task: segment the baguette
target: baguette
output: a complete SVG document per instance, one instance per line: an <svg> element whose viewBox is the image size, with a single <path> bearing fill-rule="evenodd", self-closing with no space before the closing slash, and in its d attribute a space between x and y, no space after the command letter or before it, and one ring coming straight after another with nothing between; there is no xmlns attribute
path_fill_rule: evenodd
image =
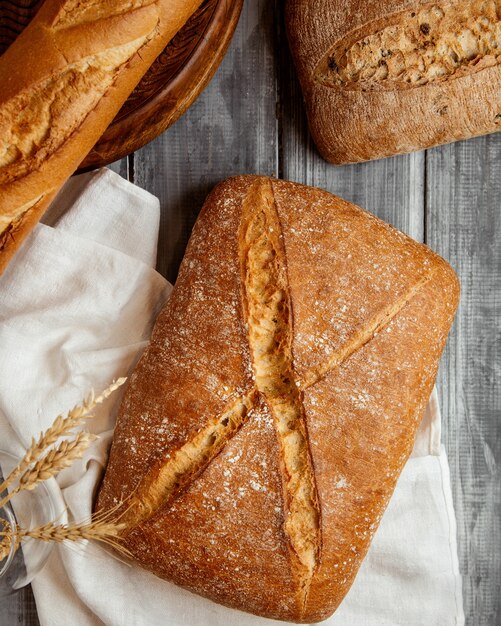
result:
<svg viewBox="0 0 501 626"><path fill-rule="evenodd" d="M99 138L159 53L200 4L202 0L115 0L107 2L68 0L47 0L30 24L0 58L0 273L30 230L40 218L63 183L75 170Z"/></svg>
<svg viewBox="0 0 501 626"><path fill-rule="evenodd" d="M304 95L311 133L321 155L328 161L338 164L352 163L391 156L498 131L501 127L501 0L437 0L433 2L408 0L287 0L286 25L291 49Z"/></svg>
<svg viewBox="0 0 501 626"><path fill-rule="evenodd" d="M334 611L350 587L413 446L414 436L434 384L439 359L457 306L458 284L453 270L433 252L355 206L318 189L261 177L238 177L221 184L210 195L195 226L172 296L156 323L150 344L133 372L119 414L108 465L96 504L98 511L115 507L126 526L122 540L137 562L154 573L224 605L268 617L297 622L322 621Z"/></svg>

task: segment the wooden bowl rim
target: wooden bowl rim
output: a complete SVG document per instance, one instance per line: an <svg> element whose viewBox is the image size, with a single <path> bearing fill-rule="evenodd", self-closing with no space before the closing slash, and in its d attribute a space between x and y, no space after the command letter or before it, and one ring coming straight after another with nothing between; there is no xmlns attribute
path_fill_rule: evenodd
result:
<svg viewBox="0 0 501 626"><path fill-rule="evenodd" d="M222 61L236 30L244 0L218 0L213 12L195 47L187 60L167 83L131 111L113 121L84 161L77 172L82 172L118 160L139 149L164 131L177 120L198 97L211 79ZM137 137L132 141L133 149L127 148L118 149L111 160L106 157L99 159L100 149L104 152L113 152L106 149L114 142L116 137L129 132L131 127L138 128ZM147 123L143 120L145 106L159 110L166 109L165 124L159 123L153 124L149 131ZM167 103L176 92L181 95L175 99L180 102L176 111L169 115ZM196 89L189 89L192 84L196 84ZM191 81L186 76L193 76ZM196 72L197 67L202 68ZM86 163L89 158L91 163Z"/></svg>

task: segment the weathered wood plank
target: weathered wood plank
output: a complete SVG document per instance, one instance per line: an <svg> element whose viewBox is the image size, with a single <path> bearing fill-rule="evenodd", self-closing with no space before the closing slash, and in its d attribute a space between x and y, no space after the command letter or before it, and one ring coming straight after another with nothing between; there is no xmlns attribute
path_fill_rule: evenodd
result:
<svg viewBox="0 0 501 626"><path fill-rule="evenodd" d="M31 586L27 586L15 594L3 600L0 605L0 624L3 626L19 625L26 626L39 626L40 624L37 616L36 607L31 588Z"/></svg>
<svg viewBox="0 0 501 626"><path fill-rule="evenodd" d="M128 156L130 157L126 157L107 166L110 167L109 168L127 180L129 180L129 161L133 160L133 155Z"/></svg>
<svg viewBox="0 0 501 626"><path fill-rule="evenodd" d="M427 153L427 221L426 236L429 244L452 263L458 274L462 285L462 296L457 318L442 364L439 385L444 421L444 435L450 462L458 527L460 565L463 575L464 600L467 623L473 626L494 626L501 623L501 286L501 134L439 147Z"/></svg>
<svg viewBox="0 0 501 626"><path fill-rule="evenodd" d="M39 621L37 615L36 607L31 587L31 585L9 596L1 599L0 604L0 626L8 626L16 624L21 624L24 626L39 626ZM0 470L0 483L4 478Z"/></svg>
<svg viewBox="0 0 501 626"><path fill-rule="evenodd" d="M134 181L159 197L162 209L159 243L158 270L172 281L176 276L192 226L208 192L216 183L231 175L246 173L277 174L276 87L274 47L274 4L266 0L254 0L245 3L237 30L227 55L209 86L187 113L171 129L134 155Z"/></svg>

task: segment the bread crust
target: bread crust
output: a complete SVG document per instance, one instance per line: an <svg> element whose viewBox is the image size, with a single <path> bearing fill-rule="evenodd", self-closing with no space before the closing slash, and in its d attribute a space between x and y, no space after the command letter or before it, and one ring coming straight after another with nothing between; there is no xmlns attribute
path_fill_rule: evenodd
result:
<svg viewBox="0 0 501 626"><path fill-rule="evenodd" d="M501 56L499 52L499 24L501 9L498 0L462 0L442 1L390 0L386 2L354 0L287 0L286 21L289 41L303 91L311 133L321 155L331 163L342 164L377 159L498 131L501 127ZM351 53L352 79L346 78L345 66ZM461 44L466 32L473 42L471 50ZM476 44L474 40L485 36L487 44ZM404 72L404 64L415 68ZM329 74L337 79L330 81Z"/></svg>
<svg viewBox="0 0 501 626"><path fill-rule="evenodd" d="M220 184L208 197L191 237L171 299L159 317L150 344L133 373L120 410L107 471L96 502L99 510L122 504L127 528L123 542L138 562L152 572L224 605L272 618L305 623L323 620L335 610L353 581L408 456L435 379L438 364L460 295L456 276L448 264L428 249L357 207L323 191L263 177L237 177ZM143 485L154 485L162 464L164 470L177 466L178 454L239 396L250 398L250 408L222 444L208 441L215 451L181 477L161 506L148 508L148 494ZM313 474L313 501L291 490L291 465L283 462L288 450L298 450L294 429L303 431ZM256 265L247 264L249 242L259 239L243 237L252 209L272 216L261 232L277 243L274 253L262 245L258 259L268 259L279 271L260 275ZM314 568L306 585L297 550L302 538L312 537L300 516L291 519L299 501L304 508L317 507L318 515L306 518L319 526ZM297 387L302 408L287 429L282 428L276 405L278 389L286 406L290 381ZM261 309L249 305L249 293L283 301L271 320L255 319ZM285 277L282 300L269 286L270 275ZM281 343L280 316L289 323L290 344ZM138 492L144 505L138 517L133 511ZM251 293L246 285L247 272L253 272ZM288 373L288 346L291 350L293 371ZM268 361L265 343L276 357ZM263 277L262 292L254 288ZM296 472L308 471L306 461ZM292 431L294 446L286 440ZM269 376L278 378L270 387Z"/></svg>
<svg viewBox="0 0 501 626"><path fill-rule="evenodd" d="M64 182L74 171L99 138L162 49L201 4L201 0L137 0L130 2L120 0L104 3L83 3L72 0L48 0L28 26L0 58L0 129L5 143L0 142L0 236L8 230L9 235L2 238L0 248L0 273L4 269L14 253ZM34 207L25 208L36 201Z"/></svg>

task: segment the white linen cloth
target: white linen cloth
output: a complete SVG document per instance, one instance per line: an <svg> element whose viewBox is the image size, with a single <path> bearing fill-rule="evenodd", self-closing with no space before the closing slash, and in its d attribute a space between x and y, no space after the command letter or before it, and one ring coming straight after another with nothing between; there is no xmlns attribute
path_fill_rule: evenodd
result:
<svg viewBox="0 0 501 626"><path fill-rule="evenodd" d="M0 447L20 456L32 437L50 425L56 415L79 403L90 389L101 390L114 379L127 374L146 343L155 318L170 293L170 286L154 269L159 218L158 200L106 169L71 179L56 201L43 224L39 224L0 280ZM464 624L456 544L456 530L447 460L440 442L440 414L434 394L422 425L412 458L408 461L367 557L350 592L335 615L324 623L335 626L442 626ZM32 584L42 626L199 626L270 626L276 622L224 608L159 579L134 565L125 564L95 544L57 544L48 562ZM58 477L58 513L62 522L88 520L95 490L105 462L120 393L115 394L86 426L102 436L81 460Z"/></svg>

